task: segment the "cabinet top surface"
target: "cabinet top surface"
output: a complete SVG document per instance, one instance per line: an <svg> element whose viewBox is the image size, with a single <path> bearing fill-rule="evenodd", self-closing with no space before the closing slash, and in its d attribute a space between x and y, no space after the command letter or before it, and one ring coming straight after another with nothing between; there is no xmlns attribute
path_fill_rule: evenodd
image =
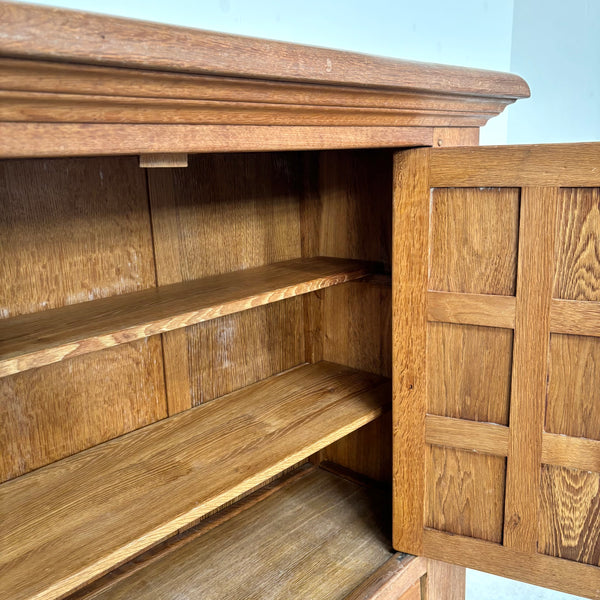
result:
<svg viewBox="0 0 600 600"><path fill-rule="evenodd" d="M387 88L391 90L413 90L515 99L529 96L529 89L525 81L516 75L490 71L384 58L349 52L246 37L56 8L0 1L0 20L3 24L0 36L0 56L166 71L172 72L283 81L307 82L341 86Z"/></svg>

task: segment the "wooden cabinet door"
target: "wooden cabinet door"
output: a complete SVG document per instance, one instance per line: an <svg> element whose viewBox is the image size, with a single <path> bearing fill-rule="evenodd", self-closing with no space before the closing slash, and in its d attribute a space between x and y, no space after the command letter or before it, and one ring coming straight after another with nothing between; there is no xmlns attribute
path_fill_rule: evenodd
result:
<svg viewBox="0 0 600 600"><path fill-rule="evenodd" d="M600 143L538 146L420 149L397 153L395 165L393 290L394 294L394 540L396 549L593 598L600 598Z"/></svg>

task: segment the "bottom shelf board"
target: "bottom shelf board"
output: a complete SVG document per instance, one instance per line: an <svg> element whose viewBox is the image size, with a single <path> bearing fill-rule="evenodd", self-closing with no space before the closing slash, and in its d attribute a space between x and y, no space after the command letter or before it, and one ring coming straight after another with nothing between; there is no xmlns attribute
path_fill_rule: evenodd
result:
<svg viewBox="0 0 600 600"><path fill-rule="evenodd" d="M391 387L388 379L331 363L321 362L296 368L58 462L0 485L0 573L0 597L14 600L63 597L188 526L205 515L379 416L391 401Z"/></svg>
<svg viewBox="0 0 600 600"><path fill-rule="evenodd" d="M394 555L391 545L391 521L390 493L351 481L319 468L306 466L271 493L262 492L262 499L239 511L231 511L233 516L214 527L200 525L197 532L192 532L171 549L167 547L162 555L133 566L130 574L125 566L120 576L111 574L88 590L76 594L74 600L173 600L183 598L200 598L207 600L293 599L330 600L344 599L370 575Z"/></svg>

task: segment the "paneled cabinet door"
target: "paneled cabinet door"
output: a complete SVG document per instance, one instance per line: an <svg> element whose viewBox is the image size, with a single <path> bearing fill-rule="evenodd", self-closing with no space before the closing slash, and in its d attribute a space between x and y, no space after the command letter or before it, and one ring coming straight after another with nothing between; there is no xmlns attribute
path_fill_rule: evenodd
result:
<svg viewBox="0 0 600 600"><path fill-rule="evenodd" d="M398 152L395 163L394 218L394 538L395 549L469 567L592 598L600 598L600 143L535 146L423 149Z"/></svg>

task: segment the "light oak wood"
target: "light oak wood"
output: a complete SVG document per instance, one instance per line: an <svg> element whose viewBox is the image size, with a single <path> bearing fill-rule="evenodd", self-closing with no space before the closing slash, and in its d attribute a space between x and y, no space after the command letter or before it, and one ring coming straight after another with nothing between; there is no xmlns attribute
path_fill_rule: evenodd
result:
<svg viewBox="0 0 600 600"><path fill-rule="evenodd" d="M328 286L363 277L370 269L366 263L337 259L316 258L293 260L178 284L166 285L133 294L123 295L0 321L1 356L0 375L6 375L168 331L295 296Z"/></svg>
<svg viewBox="0 0 600 600"><path fill-rule="evenodd" d="M77 311L80 304L110 299L116 295L150 291L155 285L154 262L144 176L133 157L3 161L0 165L0 330L21 319L47 319L55 311ZM1 413L0 480L11 478L165 417L166 411L161 347L158 340L149 340L74 361L0 380ZM54 334L56 324L51 324L47 333Z"/></svg>
<svg viewBox="0 0 600 600"><path fill-rule="evenodd" d="M580 469L586 471L600 472L600 441L554 434L544 433L542 439L542 463L547 464Z"/></svg>
<svg viewBox="0 0 600 600"><path fill-rule="evenodd" d="M426 419L426 443L441 446L500 456L507 456L508 452L509 428L501 425L489 423L479 423L471 421L427 414Z"/></svg>
<svg viewBox="0 0 600 600"><path fill-rule="evenodd" d="M428 556L442 560L529 583L593 599L600 599L600 584L597 567L539 554L528 554L490 542L426 529L424 533L424 551Z"/></svg>
<svg viewBox="0 0 600 600"><path fill-rule="evenodd" d="M432 126L444 124L473 127L484 125L490 117L501 111L509 102L497 102L495 107L482 107L478 110L474 107L467 105L458 110L415 109L409 105L399 108L386 108L289 104L275 104L271 101L256 102L224 101L169 98L151 98L131 96L89 95L38 92L7 91L0 90L0 121L13 122L103 123L108 124L131 123L258 125L317 126Z"/></svg>
<svg viewBox="0 0 600 600"><path fill-rule="evenodd" d="M504 515L504 504L506 461L501 457L435 446L429 446L426 451L426 486L425 525L434 529L501 543Z"/></svg>
<svg viewBox="0 0 600 600"><path fill-rule="evenodd" d="M426 574L428 561L424 558L398 553L387 561L364 582L344 599L347 600L413 600L413 598L420 600L421 578Z"/></svg>
<svg viewBox="0 0 600 600"><path fill-rule="evenodd" d="M499 423L503 425L508 424L512 357L513 332L507 329L440 323L430 323L427 332L427 370L428 374L427 411L433 414L476 421Z"/></svg>
<svg viewBox="0 0 600 600"><path fill-rule="evenodd" d="M511 395L509 448L507 470L506 511L504 533L504 544L508 547L532 554L536 552L539 503L538 483L541 460L542 435L546 397L547 365L550 337L549 320L552 286L557 194L557 188L522 188L519 246L519 261L516 304L516 316Z"/></svg>
<svg viewBox="0 0 600 600"><path fill-rule="evenodd" d="M515 318L515 296L505 296L485 294L469 294L429 291L428 296L428 321L477 325L481 326L503 328L514 328Z"/></svg>
<svg viewBox="0 0 600 600"><path fill-rule="evenodd" d="M186 167L188 166L188 155L184 153L177 154L144 154L140 155L139 167L143 168L163 168Z"/></svg>
<svg viewBox="0 0 600 600"><path fill-rule="evenodd" d="M0 86L5 90L85 95L89 96L104 95L110 100L116 97L159 98L167 103L171 100L209 100L213 101L313 106L402 109L412 109L415 113L426 112L451 117L453 113L489 114L501 111L510 101L505 98L478 96L465 97L448 94L441 89L435 94L423 94L421 90L396 90L370 86L337 85L257 79L246 77L229 77L125 68L5 58L0 58ZM479 128L470 128L436 127L436 135L444 138L446 145L464 145L464 137L468 134L470 144L477 144ZM463 139L462 143L451 143L459 138Z"/></svg>
<svg viewBox="0 0 600 600"><path fill-rule="evenodd" d="M552 335L550 342L547 399L545 418L545 428L546 432L600 440L600 340L596 337L561 335Z"/></svg>
<svg viewBox="0 0 600 600"><path fill-rule="evenodd" d="M393 510L394 548L419 555L423 554L422 535L424 524L425 489L425 415L427 407L426 345L427 309L427 260L429 245L429 217L428 152L423 150L412 150L394 155L393 221L393 248L394 266L392 272L393 314L393 439L394 443L393 466L394 501Z"/></svg>
<svg viewBox="0 0 600 600"><path fill-rule="evenodd" d="M301 256L300 205L302 193L302 157L295 153L279 154L269 153L191 156L187 170L151 170L147 172L158 284L171 284L268 265ZM165 375L169 405L175 411L208 401L304 362L302 301L291 301L276 307L255 308L251 313L234 314L185 328L185 333L163 335Z"/></svg>
<svg viewBox="0 0 600 600"><path fill-rule="evenodd" d="M426 588L426 592L423 600L464 600L465 596L466 572L464 568L443 562L429 559L427 565Z"/></svg>
<svg viewBox="0 0 600 600"><path fill-rule="evenodd" d="M541 472L541 492L539 534L539 552L579 562L600 566L600 547L597 540L600 534L600 473L596 473L556 466L544 465Z"/></svg>
<svg viewBox="0 0 600 600"><path fill-rule="evenodd" d="M550 325L551 331L556 333L600 337L600 302L565 300L553 299L551 304Z"/></svg>
<svg viewBox="0 0 600 600"><path fill-rule="evenodd" d="M455 186L464 187L497 186L501 187L540 186L598 186L600 182L600 147L597 143L581 144L555 144L472 148L454 148L442 149L432 152L430 171L430 182L432 187L444 187Z"/></svg>
<svg viewBox="0 0 600 600"><path fill-rule="evenodd" d="M553 296L558 299L600 302L600 212L598 207L600 203L600 188L563 188L559 191L557 235L556 265ZM596 173L597 177L596 185L600 185L600 173Z"/></svg>
<svg viewBox="0 0 600 600"><path fill-rule="evenodd" d="M2 2L0 15L5 31L0 46L0 53L5 56L38 58L42 55L51 55L59 62L90 63L148 68L156 70L203 73L260 79L295 80L333 84L353 84L404 90L410 89L479 96L491 95L506 98L526 97L530 94L527 84L518 76L504 73L427 64L373 57L359 54L231 35L53 8L24 6L18 3Z"/></svg>
<svg viewBox="0 0 600 600"><path fill-rule="evenodd" d="M431 203L431 238L429 280L429 290L478 294L514 295L516 279L519 195L516 189L478 189L433 189ZM436 156L437 150L430 155Z"/></svg>
<svg viewBox="0 0 600 600"><path fill-rule="evenodd" d="M349 127L241 125L184 125L128 124L108 125L104 124L40 123L0 123L0 158L70 156L90 156L119 154L162 153L187 153L280 151L388 147L392 148L431 145L432 139L431 129L424 127Z"/></svg>
<svg viewBox="0 0 600 600"><path fill-rule="evenodd" d="M321 470L313 468L302 475L281 486L268 496L193 538L129 576L98 592L80 595L87 600L146 599L189 597L211 600L251 598L256 600L286 598L341 599L358 597L351 591L382 564L387 565L390 560L389 530L385 529L385 520L376 508L385 502L384 492L358 485ZM403 570L401 562L395 559L396 572ZM368 598L385 598L377 594ZM418 577L414 571L413 583Z"/></svg>
<svg viewBox="0 0 600 600"><path fill-rule="evenodd" d="M11 549L1 556L6 575L2 582L2 592L16 599L35 597L48 598L67 593L177 531L204 514L380 415L390 396L390 385L382 378L324 362L295 369L203 406L58 462L0 487L0 504L3 512L2 547Z"/></svg>

